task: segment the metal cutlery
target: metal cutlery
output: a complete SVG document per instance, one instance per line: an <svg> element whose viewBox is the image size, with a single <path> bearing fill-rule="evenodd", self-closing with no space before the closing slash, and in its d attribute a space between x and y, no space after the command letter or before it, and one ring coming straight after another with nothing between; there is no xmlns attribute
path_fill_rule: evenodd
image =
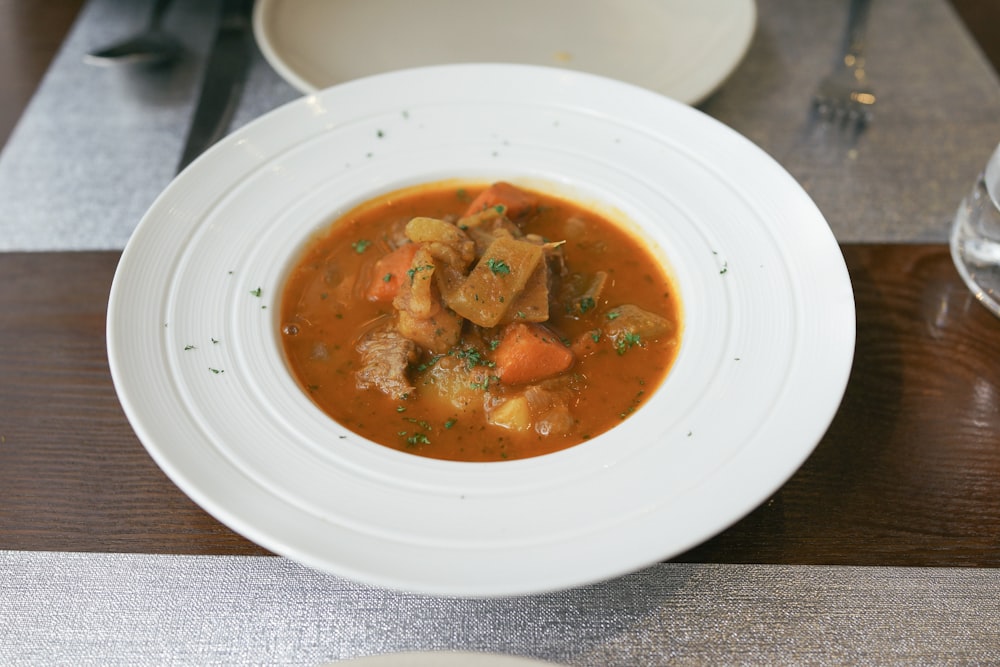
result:
<svg viewBox="0 0 1000 667"><path fill-rule="evenodd" d="M155 0L150 20L145 30L120 42L102 48L85 55L84 60L87 64L106 66L121 64L133 64L154 65L174 61L182 53L182 47L177 39L162 29L162 19L172 0Z"/></svg>
<svg viewBox="0 0 1000 667"><path fill-rule="evenodd" d="M182 171L186 166L225 134L241 94L251 54L251 22L252 0L223 0L218 29L204 73L200 91L189 132L177 170Z"/></svg>
<svg viewBox="0 0 1000 667"><path fill-rule="evenodd" d="M869 82L865 66L865 53L867 25L871 0L852 0L850 4L847 26L839 59L830 74L821 80L813 96L813 106L820 117L828 121L844 123L862 127L873 119L876 95Z"/></svg>

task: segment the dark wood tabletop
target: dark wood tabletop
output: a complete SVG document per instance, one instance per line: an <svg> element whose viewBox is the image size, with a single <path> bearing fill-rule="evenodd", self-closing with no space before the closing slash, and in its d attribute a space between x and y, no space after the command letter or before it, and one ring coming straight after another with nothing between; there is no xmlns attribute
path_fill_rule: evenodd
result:
<svg viewBox="0 0 1000 667"><path fill-rule="evenodd" d="M1000 558L1000 322L976 302L956 273L945 244L844 244L843 249L857 301L857 345L853 369L841 407L812 456L776 495L724 533L676 559L690 562L998 567ZM203 554L261 554L266 552L212 519L165 477L136 438L119 405L110 376L105 345L106 303L120 252L0 253L0 549ZM0 143L5 142L84 1L80 0L0 0ZM1000 70L1000 2L953 0L955 6L993 64Z"/></svg>

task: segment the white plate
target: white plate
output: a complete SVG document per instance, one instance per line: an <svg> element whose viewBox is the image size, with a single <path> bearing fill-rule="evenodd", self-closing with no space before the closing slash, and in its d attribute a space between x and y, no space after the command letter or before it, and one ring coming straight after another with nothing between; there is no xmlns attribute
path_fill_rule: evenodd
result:
<svg viewBox="0 0 1000 667"><path fill-rule="evenodd" d="M107 337L112 374L126 414L149 453L178 486L220 521L268 549L314 567L377 585L438 594L478 596L526 593L569 587L623 574L680 553L722 530L764 501L794 472L819 441L839 405L850 369L855 335L853 293L839 247L819 210L787 172L748 140L700 112L645 89L568 70L506 65L457 65L403 71L357 80L290 103L227 137L182 172L154 203L123 252L110 296ZM431 460L380 447L344 430L318 410L287 373L278 338L278 298L289 263L309 235L352 206L388 190L452 177L541 181L558 192L615 209L638 225L675 274L685 308L685 331L678 359L665 382L634 415L609 432L563 452L526 460L477 465Z"/></svg>
<svg viewBox="0 0 1000 667"><path fill-rule="evenodd" d="M744 56L756 27L756 7L753 0L630 0L614 3L603 0L508 0L499 4L491 0L257 0L254 16L254 34L266 59L285 80L306 94L363 76L412 67L471 62L513 63L563 67L610 77L646 87L693 105L702 100L722 83Z"/></svg>

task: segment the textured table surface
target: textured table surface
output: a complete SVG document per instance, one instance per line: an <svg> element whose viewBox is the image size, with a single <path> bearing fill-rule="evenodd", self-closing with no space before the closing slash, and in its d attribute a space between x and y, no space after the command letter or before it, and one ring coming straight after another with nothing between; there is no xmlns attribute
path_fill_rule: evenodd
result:
<svg viewBox="0 0 1000 667"><path fill-rule="evenodd" d="M17 647L17 656L5 655L4 664L256 664L317 665L341 659L383 653L457 650L528 656L567 665L592 666L766 664L992 664L1000 660L1000 573L996 570L662 564L632 575L572 591L506 599L451 599L389 593L320 574L279 558L70 554L0 551L0 644Z"/></svg>
<svg viewBox="0 0 1000 667"><path fill-rule="evenodd" d="M877 119L856 142L846 141L835 130L811 122L808 103L816 82L832 67L842 34L847 4L836 0L761 0L757 30L747 56L721 88L700 109L747 136L775 157L813 196L840 241L944 241L957 203L1000 137L1000 81L946 0L899 0L873 3L869 36L868 70L878 93ZM0 157L0 250L121 249L145 211L174 175L213 31L216 1L175 0L166 25L184 37L188 57L177 67L152 73L84 65L82 55L143 24L147 4L120 0L90 0ZM232 127L238 127L298 95L256 54Z"/></svg>
<svg viewBox="0 0 1000 667"><path fill-rule="evenodd" d="M89 0L0 157L0 269L17 279L2 289L10 331L39 339L0 355L32 401L0 411L0 455L27 429L53 434L25 456L37 476L4 486L0 522L0 645L3 664L314 664L374 653L457 649L531 656L569 665L704 664L989 664L1000 662L1000 577L996 514L968 515L997 493L997 460L988 437L968 435L995 427L999 380L990 368L968 387L957 382L978 371L948 376L932 363L935 353L965 364L995 359L996 331L945 270L947 259L932 247L905 249L849 248L859 299L859 364L830 436L779 496L740 525L678 561L589 587L539 596L484 600L434 598L379 590L314 572L278 557L246 554L250 547L205 518L168 481L155 476L115 407L99 339L104 320L90 305L74 310L72 292L48 310L50 282L28 276L29 256L58 261L58 251L72 251L80 267L111 269L116 254L78 252L121 249L146 208L173 176L213 32L216 2L175 0L167 24L184 37L189 56L178 67L150 77L83 65L82 54L143 24L149 4L127 0ZM833 64L848 4L837 0L759 0L759 27L745 61L701 109L757 142L791 172L816 200L841 243L943 243L954 208L1000 136L1000 81L945 0L880 0L871 12L869 71L880 97L877 121L854 143L813 122L807 110L812 86ZM979 448L952 452L980 457L981 467L950 478L946 433L912 433L899 417L941 406L940 391L982 401L951 426ZM122 528L60 527L59 552L29 545L52 540L47 527L33 534L25 505L44 484L62 484L79 506L59 509L65 516L122 522ZM257 56L233 128L298 96ZM915 489L943 499L931 525L902 524ZM100 553L159 542L187 529L188 554ZM905 567L910 551L924 562L959 562L990 567ZM840 547L816 532L831 526L852 543ZM96 294L107 287L84 278L71 288ZM940 382L914 387L909 379L916 370ZM841 559L874 561L879 567L828 565ZM864 504L869 506L868 523L848 526ZM895 536L890 544L860 544L885 532ZM146 493L160 505L122 504ZM101 475L108 462L125 461L127 468ZM883 474L898 476L879 488L868 479ZM924 446L904 465L909 440ZM46 416L37 406L48 399L60 412ZM723 561L750 554L756 564L696 561ZM958 496L942 485L968 481ZM885 514L870 509L883 501L895 506ZM54 339L51 357L32 361ZM831 469L855 481L835 481Z"/></svg>

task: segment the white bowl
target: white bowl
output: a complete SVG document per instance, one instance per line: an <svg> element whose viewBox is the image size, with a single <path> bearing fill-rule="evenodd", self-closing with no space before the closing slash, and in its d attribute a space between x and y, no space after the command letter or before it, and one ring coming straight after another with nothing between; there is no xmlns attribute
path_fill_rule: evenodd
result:
<svg viewBox="0 0 1000 667"><path fill-rule="evenodd" d="M112 374L127 416L152 457L181 489L220 521L266 548L310 566L372 584L427 593L470 596L522 594L576 586L629 572L680 553L726 528L769 497L795 471L821 438L840 403L851 365L855 335L853 293L838 245L811 199L777 163L741 136L696 110L630 84L564 70L508 65L457 65L407 70L356 80L292 102L225 138L178 176L150 208L124 252L110 295L107 335ZM637 226L670 268L682 295L686 323L680 353L666 381L632 417L588 443L535 459L483 464L438 461L398 452L364 440L326 417L300 390L286 368L278 338L278 299L289 263L311 235L347 209L384 191L446 178L527 180L618 212Z"/></svg>

